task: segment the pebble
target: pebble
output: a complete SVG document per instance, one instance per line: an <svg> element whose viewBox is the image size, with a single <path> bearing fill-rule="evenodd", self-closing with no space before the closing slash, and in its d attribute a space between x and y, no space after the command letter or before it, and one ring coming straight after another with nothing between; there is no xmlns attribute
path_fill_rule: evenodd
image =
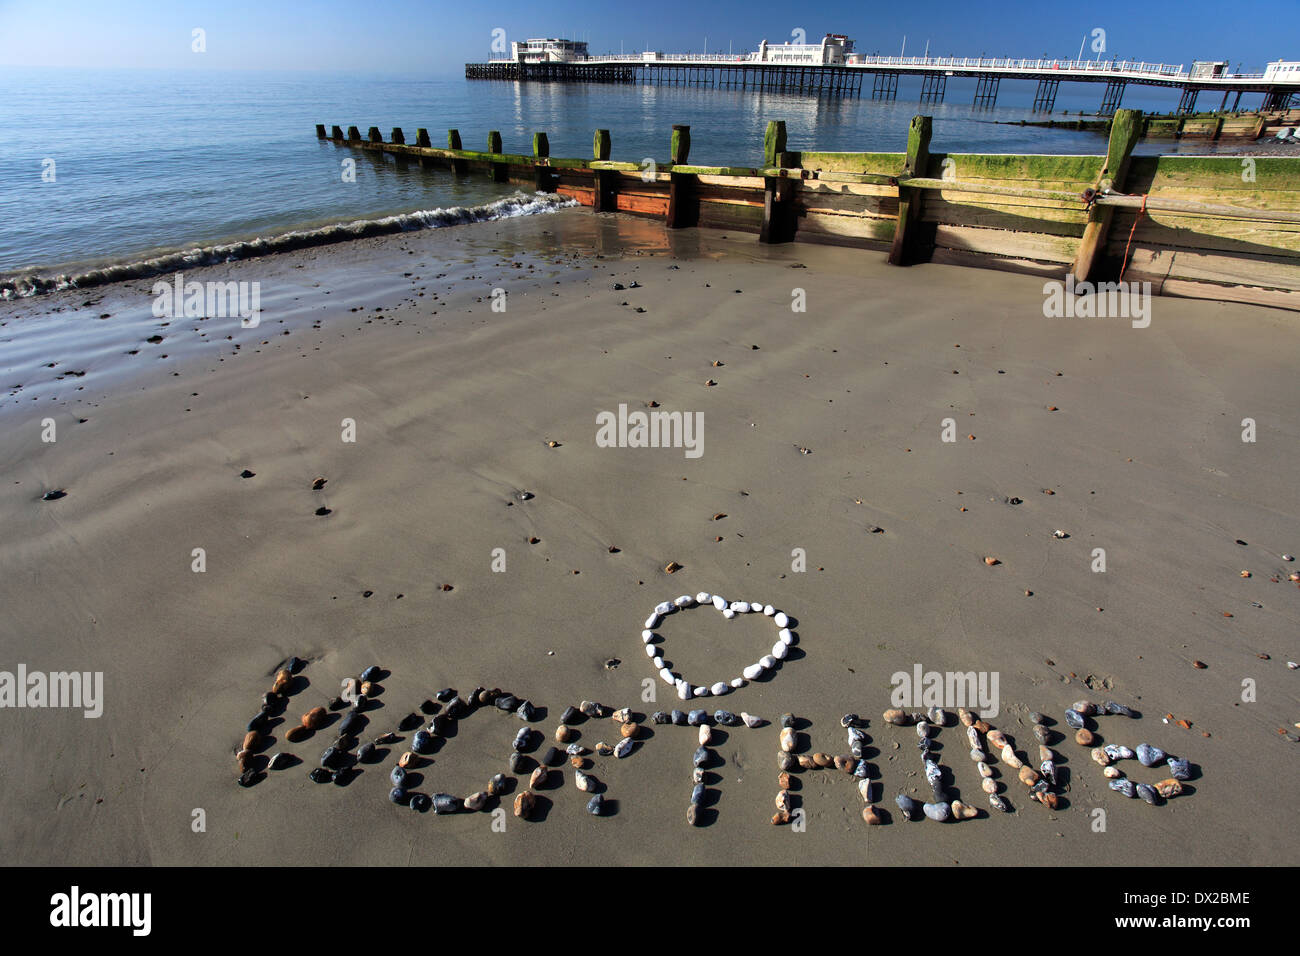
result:
<svg viewBox="0 0 1300 956"><path fill-rule="evenodd" d="M1007 746L1007 739L1004 733L999 730L989 730L986 735L989 743L991 747L1000 750Z"/></svg>
<svg viewBox="0 0 1300 956"><path fill-rule="evenodd" d="M1051 731L1046 727L1040 724L1035 724L1032 729L1033 734L1036 740L1040 743L1045 744L1049 742L1051 738Z"/></svg>
<svg viewBox="0 0 1300 956"><path fill-rule="evenodd" d="M535 795L530 791L525 790L520 792L516 797L514 801L514 815L522 819L528 819L532 812L535 805Z"/></svg>
<svg viewBox="0 0 1300 956"><path fill-rule="evenodd" d="M881 820L877 812L873 806L867 804L862 811L862 817L866 824L870 826L880 825Z"/></svg>
<svg viewBox="0 0 1300 956"><path fill-rule="evenodd" d="M1082 700L1074 703L1072 709L1079 714L1085 717L1097 715L1098 711L1097 705L1087 700Z"/></svg>
<svg viewBox="0 0 1300 956"><path fill-rule="evenodd" d="M710 760L710 752L705 746L700 746L695 752L693 756L693 765L696 767L701 767Z"/></svg>
<svg viewBox="0 0 1300 956"><path fill-rule="evenodd" d="M990 777L982 779L981 783L981 787L984 792L991 794L997 793L999 786L997 781Z"/></svg>
<svg viewBox="0 0 1300 956"><path fill-rule="evenodd" d="M898 808L906 820L911 821L915 812L916 802L904 794L898 794L895 801Z"/></svg>
<svg viewBox="0 0 1300 956"><path fill-rule="evenodd" d="M490 780L487 789L488 794L494 796L499 795L504 792L506 785L506 778L504 774L498 773L493 776Z"/></svg>
<svg viewBox="0 0 1300 956"><path fill-rule="evenodd" d="M1135 788L1138 796L1145 802L1153 806L1159 804L1160 797L1156 789L1150 785L1145 783L1138 783Z"/></svg>
<svg viewBox="0 0 1300 956"><path fill-rule="evenodd" d="M1124 716L1132 718L1136 715L1133 710L1126 706L1113 701L1107 701L1102 706L1107 714Z"/></svg>
<svg viewBox="0 0 1300 956"><path fill-rule="evenodd" d="M999 757L1001 761L1013 769L1019 770L1023 767L1023 763L1015 753L1010 743L1003 747Z"/></svg>
<svg viewBox="0 0 1300 956"><path fill-rule="evenodd" d="M1010 805L1000 796L996 794L989 794L989 800L990 806L997 810L1006 813L1012 812Z"/></svg>
<svg viewBox="0 0 1300 956"><path fill-rule="evenodd" d="M604 809L604 799L603 795L598 793L592 797L586 806L587 812L592 815L599 816L603 815Z"/></svg>
<svg viewBox="0 0 1300 956"><path fill-rule="evenodd" d="M795 640L793 632L787 628L783 628L778 631L778 638L780 642L792 646Z"/></svg>
<svg viewBox="0 0 1300 956"><path fill-rule="evenodd" d="M1084 728L1084 719L1082 714L1074 710L1066 710L1064 715L1066 723L1071 729L1078 730Z"/></svg>
<svg viewBox="0 0 1300 956"><path fill-rule="evenodd" d="M959 820L971 819L977 816L978 812L976 808L966 805L962 801L958 800L951 803L951 810L953 817Z"/></svg>
<svg viewBox="0 0 1300 956"><path fill-rule="evenodd" d="M463 800L463 806L465 810L473 812L479 811L485 806L488 799L488 794L482 791L478 791Z"/></svg>
<svg viewBox="0 0 1300 956"><path fill-rule="evenodd" d="M1109 780L1108 785L1111 790L1121 793L1131 798L1136 796L1136 788L1132 781L1125 778L1116 778Z"/></svg>
<svg viewBox="0 0 1300 956"><path fill-rule="evenodd" d="M1167 762L1173 779L1183 781L1190 779L1190 769L1189 762L1186 758L1169 757Z"/></svg>
<svg viewBox="0 0 1300 956"><path fill-rule="evenodd" d="M708 692L714 696L720 696L724 695L730 691L730 685L725 682L718 682L711 685Z"/></svg>
<svg viewBox="0 0 1300 956"><path fill-rule="evenodd" d="M787 727L782 729L780 733L780 744L782 751L789 753L793 751L796 745L797 739L795 731L791 728Z"/></svg>
<svg viewBox="0 0 1300 956"><path fill-rule="evenodd" d="M794 715L790 713L784 713L777 719L781 728L793 728L795 721Z"/></svg>
<svg viewBox="0 0 1300 956"><path fill-rule="evenodd" d="M742 718L731 712L720 709L714 712L713 719L717 724L724 726L737 726L742 722Z"/></svg>
<svg viewBox="0 0 1300 956"><path fill-rule="evenodd" d="M409 798L406 790L401 787L395 787L390 790L389 799L395 804L401 805L406 803ZM328 777L317 779L314 771L312 779L319 783L323 783Z"/></svg>
<svg viewBox="0 0 1300 956"><path fill-rule="evenodd" d="M1113 765L1109 765L1103 768L1103 776L1108 779L1113 779L1123 776L1122 771L1117 767Z"/></svg>
<svg viewBox="0 0 1300 956"><path fill-rule="evenodd" d="M525 727L519 730L512 743L513 749L517 752L521 752L526 748L530 738L531 732L529 728Z"/></svg>
<svg viewBox="0 0 1300 956"><path fill-rule="evenodd" d="M949 804L945 802L923 803L923 811L926 817L937 822L943 822L947 820L951 813Z"/></svg>
<svg viewBox="0 0 1300 956"><path fill-rule="evenodd" d="M581 770L575 770L575 785L578 790L584 792L593 792L596 788L596 779L592 776L582 772Z"/></svg>
<svg viewBox="0 0 1300 956"><path fill-rule="evenodd" d="M1154 766L1167 760L1167 754L1159 748L1145 743L1140 743L1135 752L1138 760L1143 766L1150 767Z"/></svg>
<svg viewBox="0 0 1300 956"><path fill-rule="evenodd" d="M691 726L700 726L705 724L709 721L709 716L707 711L703 709L696 709L690 711L687 717L687 724Z"/></svg>
<svg viewBox="0 0 1300 956"><path fill-rule="evenodd" d="M761 676L765 669L761 664L752 664L744 668L742 672L744 678L748 680L754 680Z"/></svg>
<svg viewBox="0 0 1300 956"><path fill-rule="evenodd" d="M701 591L695 595L695 603L702 605L712 603L712 596L710 593Z"/></svg>
<svg viewBox="0 0 1300 956"><path fill-rule="evenodd" d="M1094 735L1084 727L1076 731L1075 736L1076 743L1085 747L1090 747L1094 742Z"/></svg>
<svg viewBox="0 0 1300 956"><path fill-rule="evenodd" d="M724 597L716 594L712 596L711 601L717 610L722 611L728 609L728 603Z"/></svg>
<svg viewBox="0 0 1300 956"><path fill-rule="evenodd" d="M1135 757L1135 752L1126 746L1111 744L1104 747L1104 751L1111 760L1132 759Z"/></svg>
<svg viewBox="0 0 1300 956"><path fill-rule="evenodd" d="M777 611L773 616L774 623L778 629L786 629L789 625L789 616L784 612Z"/></svg>
<svg viewBox="0 0 1300 956"><path fill-rule="evenodd" d="M547 768L544 765L540 765L531 772L529 785L531 789L539 789L546 781L548 774Z"/></svg>
<svg viewBox="0 0 1300 956"><path fill-rule="evenodd" d="M1155 786L1157 793L1163 798L1171 798L1182 794L1183 788L1179 780L1175 778L1171 778L1158 782Z"/></svg>
<svg viewBox="0 0 1300 956"><path fill-rule="evenodd" d="M629 737L621 740L613 749L613 754L616 758L621 759L629 755L632 751L635 745L634 740Z"/></svg>
<svg viewBox="0 0 1300 956"><path fill-rule="evenodd" d="M798 765L797 760L790 753L780 750L777 754L777 765L779 770L783 772L794 770Z"/></svg>
<svg viewBox="0 0 1300 956"><path fill-rule="evenodd" d="M699 728L699 744L702 746L708 745L711 741L712 737L712 733L711 728L707 725L701 725Z"/></svg>
<svg viewBox="0 0 1300 956"><path fill-rule="evenodd" d="M511 773L518 773L524 764L526 759L522 753L518 752L512 752L508 759L508 768Z"/></svg>

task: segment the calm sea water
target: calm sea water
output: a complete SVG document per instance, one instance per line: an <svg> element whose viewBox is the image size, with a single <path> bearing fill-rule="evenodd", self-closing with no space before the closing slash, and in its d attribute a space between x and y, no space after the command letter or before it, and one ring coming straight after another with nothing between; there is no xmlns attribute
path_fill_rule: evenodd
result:
<svg viewBox="0 0 1300 956"><path fill-rule="evenodd" d="M6 94L0 102L0 275L31 267L46 269L124 260L173 249L281 233L291 229L422 210L490 202L518 189L430 170L316 141L314 124L405 129L409 138L423 125L440 146L449 127L458 128L466 148L484 148L489 129L501 131L506 151L531 152L531 133L547 131L553 155L588 157L594 128L611 129L614 159L666 158L671 124L692 126L691 161L703 164L757 165L764 131L768 119L785 119L791 149L903 151L910 117L922 111L935 116L934 150L956 152L1101 153L1105 146L1099 135L998 125L992 121L1030 118L1033 83L1003 83L997 109L977 111L970 106L974 81L949 80L946 103L918 106L919 83L902 82L895 102L692 88L512 83L447 78L422 80L309 74L136 71L2 70ZM1102 91L1100 86L1060 91L1057 110L1095 110ZM1124 105L1168 111L1171 97L1130 89ZM356 157L356 182L343 182L340 161Z"/></svg>

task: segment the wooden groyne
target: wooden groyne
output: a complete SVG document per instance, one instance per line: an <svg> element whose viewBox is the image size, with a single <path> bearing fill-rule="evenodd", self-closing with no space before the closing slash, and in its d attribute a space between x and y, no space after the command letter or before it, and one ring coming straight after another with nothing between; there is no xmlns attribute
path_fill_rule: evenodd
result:
<svg viewBox="0 0 1300 956"><path fill-rule="evenodd" d="M1252 141L1272 136L1280 130L1300 126L1300 108L1286 111L1233 113L1159 114L1144 115L1141 124L1141 138L1150 138ZM1088 119L1081 116L1073 120L1038 120L998 121L998 125L1013 125L1053 129L1094 132L1108 134L1112 123L1111 118Z"/></svg>
<svg viewBox="0 0 1300 956"><path fill-rule="evenodd" d="M931 118L915 117L903 153L790 151L783 121L768 123L759 167L690 165L690 126L673 126L668 159L653 166L613 160L610 131L595 130L591 159L552 157L546 133L534 134L531 153L504 153L500 133L490 132L485 151L463 150L458 130L447 131L447 148L433 146L427 129L421 127L409 144L399 128L385 141L376 126L363 139L357 127L317 126L317 136L342 148L375 150L427 166L566 195L598 212L619 212L662 220L669 228L709 227L751 233L764 242L814 241L884 251L896 265L931 262L1008 270L1080 281L1150 281L1157 293L1300 309L1300 157L1132 156L1144 119L1137 111L1117 112L1106 155L999 155L944 153L931 150Z"/></svg>

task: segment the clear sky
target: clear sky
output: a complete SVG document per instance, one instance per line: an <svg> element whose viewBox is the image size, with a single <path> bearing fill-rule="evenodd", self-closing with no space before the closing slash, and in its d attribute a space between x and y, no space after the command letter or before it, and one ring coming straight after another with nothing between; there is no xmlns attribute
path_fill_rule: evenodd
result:
<svg viewBox="0 0 1300 956"><path fill-rule="evenodd" d="M911 3L870 0L828 0L802 5L783 0L623 2L603 3L592 0L425 2L414 0L225 0L213 3L184 0L0 0L0 65L43 66L325 70L459 75L466 61L488 59L494 28L504 29L508 41L541 35L588 39L592 54L653 48L671 52L702 51L749 50L762 39L781 43L799 28L814 42L827 32L848 33L862 52L898 53L906 36L906 52L946 55L1076 56L1083 38L1097 28L1105 30L1106 56L1189 65L1193 59L1224 59L1248 72L1258 72L1272 59L1300 59L1300 0L1094 0L1090 4L1057 0L927 0ZM192 52L192 30L205 30L206 53Z"/></svg>

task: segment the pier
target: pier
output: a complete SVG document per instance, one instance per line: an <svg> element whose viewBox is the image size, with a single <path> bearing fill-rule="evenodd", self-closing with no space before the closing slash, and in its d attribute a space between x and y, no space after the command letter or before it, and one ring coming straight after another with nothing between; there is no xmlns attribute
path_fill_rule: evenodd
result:
<svg viewBox="0 0 1300 956"><path fill-rule="evenodd" d="M577 56L562 60L535 62L504 58L465 65L465 78L530 82L566 82L677 85L746 90L774 90L820 95L861 97L865 92L875 99L896 99L899 77L920 78L922 85L921 102L943 102L949 77L977 78L973 106L994 106L1002 80L1036 82L1033 110L1052 112L1061 83L1084 83L1102 86L1099 114L1114 114L1129 85L1180 90L1178 114L1195 114L1200 95L1220 96L1219 111L1239 111L1244 94L1259 94L1261 111L1287 110L1300 92L1300 71L1231 74L1198 72L1180 65L1122 61L994 58L845 56L843 63L818 64L759 61L756 54L728 55L663 54L655 52L636 55Z"/></svg>

